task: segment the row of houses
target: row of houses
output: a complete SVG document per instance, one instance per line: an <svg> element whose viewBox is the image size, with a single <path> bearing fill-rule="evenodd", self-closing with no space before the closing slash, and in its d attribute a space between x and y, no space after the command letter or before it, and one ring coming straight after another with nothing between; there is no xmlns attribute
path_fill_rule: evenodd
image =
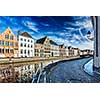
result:
<svg viewBox="0 0 100 100"><path fill-rule="evenodd" d="M33 37L29 34L26 32L22 33L21 34L19 30L18 33L18 37L16 38L14 34L10 28L9 27L1 34L0 35L0 57L60 57L58 56L62 57L64 56L68 57L73 56L77 56L84 55L93 54L93 51L91 50L80 50L79 48L75 48L70 46L68 47L64 46L64 44L60 45L59 45L52 40L51 40L46 36L40 39L39 39L35 42Z"/></svg>

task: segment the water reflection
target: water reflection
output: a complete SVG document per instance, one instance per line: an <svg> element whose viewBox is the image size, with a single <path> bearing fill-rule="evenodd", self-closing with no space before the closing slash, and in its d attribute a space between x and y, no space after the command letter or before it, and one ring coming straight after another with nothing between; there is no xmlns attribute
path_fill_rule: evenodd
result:
<svg viewBox="0 0 100 100"><path fill-rule="evenodd" d="M35 75L40 71L42 71L40 70L46 66L46 65L50 63L51 62L33 62L35 63L29 62L31 63L25 63L17 64L3 65L0 66L0 82L3 83L11 83L9 82L14 83L12 82L17 83L31 83L32 81L32 79L34 76Z"/></svg>

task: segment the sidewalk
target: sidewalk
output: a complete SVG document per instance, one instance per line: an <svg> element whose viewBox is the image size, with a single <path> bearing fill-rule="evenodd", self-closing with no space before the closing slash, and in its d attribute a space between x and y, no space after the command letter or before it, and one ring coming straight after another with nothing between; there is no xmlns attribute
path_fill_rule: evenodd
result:
<svg viewBox="0 0 100 100"><path fill-rule="evenodd" d="M99 80L100 80L100 73L99 73L95 71L93 71L93 59L91 59L91 60L87 62L84 66L84 70L85 72Z"/></svg>

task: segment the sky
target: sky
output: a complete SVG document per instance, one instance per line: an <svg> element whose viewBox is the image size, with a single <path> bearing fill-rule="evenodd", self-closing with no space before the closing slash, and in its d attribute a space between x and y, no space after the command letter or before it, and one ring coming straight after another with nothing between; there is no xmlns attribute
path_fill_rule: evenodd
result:
<svg viewBox="0 0 100 100"><path fill-rule="evenodd" d="M77 47L83 50L84 49L94 49L93 44L94 41L87 38L87 32L90 31L92 36L94 35L94 33L92 25L90 16L0 16L0 34L5 31L6 28L10 27L17 38L17 36L19 29L21 33L26 32L28 32L30 35L34 37L35 41L40 38L45 37L43 36L48 36L49 38L50 39L57 43L58 45L63 44L66 46L70 46Z"/></svg>

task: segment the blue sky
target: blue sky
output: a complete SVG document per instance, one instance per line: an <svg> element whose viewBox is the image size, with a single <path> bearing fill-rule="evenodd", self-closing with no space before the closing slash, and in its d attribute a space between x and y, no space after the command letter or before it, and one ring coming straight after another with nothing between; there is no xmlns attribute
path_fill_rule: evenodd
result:
<svg viewBox="0 0 100 100"><path fill-rule="evenodd" d="M90 17L88 16L1 16L0 19L0 33L1 33L9 26L17 37L18 30L22 31L21 32L21 33L26 31L27 32L34 37L35 41L36 40L45 36L47 36L54 41L59 44L63 44L63 43L67 46L71 46L80 48L81 49L93 49L93 41L89 40L87 37L87 32L90 30L93 36L94 34Z"/></svg>

